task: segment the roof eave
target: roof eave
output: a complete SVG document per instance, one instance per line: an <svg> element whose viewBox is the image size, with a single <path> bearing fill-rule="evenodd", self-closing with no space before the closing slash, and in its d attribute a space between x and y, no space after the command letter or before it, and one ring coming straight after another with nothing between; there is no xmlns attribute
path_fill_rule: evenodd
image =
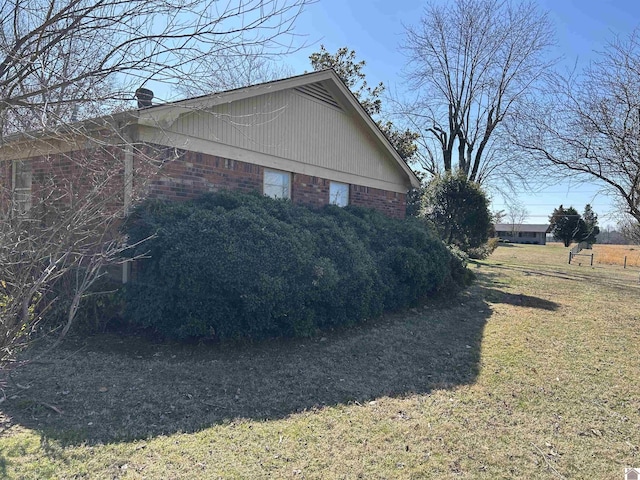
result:
<svg viewBox="0 0 640 480"><path fill-rule="evenodd" d="M411 188L419 188L420 182L415 173L399 155L388 139L333 69L326 69L283 79L208 95L151 107L139 110L139 123L153 127L170 125L181 115L195 109L199 110L256 96L298 87L312 83L330 81L340 90L341 96L367 125L381 144L407 176Z"/></svg>
<svg viewBox="0 0 640 480"><path fill-rule="evenodd" d="M379 141L383 146L391 155L408 177L412 188L420 188L420 182L415 173L402 158L395 149L389 140L369 114L333 69L321 70L321 72L327 72L331 78L340 90L344 97L374 133Z"/></svg>
<svg viewBox="0 0 640 480"><path fill-rule="evenodd" d="M417 188L421 185L415 173L400 156L386 136L333 69L326 69L283 79L174 102L138 109L134 109L123 112L64 125L54 130L40 131L16 134L3 139L0 150L11 144L14 148L22 142L59 137L61 135L72 135L95 131L108 127L118 126L120 128L130 125L144 125L156 127L173 123L179 116L188 111L210 107L268 93L294 88L311 83L329 81L340 91L342 97L366 124L382 146L386 150L408 178L410 187Z"/></svg>
<svg viewBox="0 0 640 480"><path fill-rule="evenodd" d="M89 133L108 128L116 127L120 129L128 125L137 123L138 113L136 109L79 121L61 125L52 129L38 130L33 131L16 133L4 137L0 143L0 149L7 148L12 148L16 145L24 142L43 141L54 138L58 139L62 136L69 136Z"/></svg>

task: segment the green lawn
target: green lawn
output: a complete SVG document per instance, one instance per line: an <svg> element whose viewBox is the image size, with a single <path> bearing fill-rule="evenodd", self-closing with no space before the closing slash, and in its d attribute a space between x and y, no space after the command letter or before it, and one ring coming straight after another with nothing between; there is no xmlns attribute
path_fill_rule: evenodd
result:
<svg viewBox="0 0 640 480"><path fill-rule="evenodd" d="M6 399L0 406L0 478L17 479L72 478L175 479L248 478L490 478L624 478L624 466L640 466L640 269L569 264L567 250L560 246L501 246L489 260L470 265L478 277L474 287L456 296L444 294L437 302L360 327L309 340L277 341L237 346L180 346L107 336L72 341L40 361L13 373L4 386Z"/></svg>

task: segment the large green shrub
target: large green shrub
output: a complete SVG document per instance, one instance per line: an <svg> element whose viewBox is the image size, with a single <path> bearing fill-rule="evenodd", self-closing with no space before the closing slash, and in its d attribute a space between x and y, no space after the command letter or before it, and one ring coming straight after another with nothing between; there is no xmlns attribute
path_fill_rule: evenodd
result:
<svg viewBox="0 0 640 480"><path fill-rule="evenodd" d="M393 220L371 210L330 206L318 211L257 195L222 192L181 204L148 200L135 210L125 227L132 243L148 238L133 254L147 253L147 258L138 262L133 280L126 288L126 317L132 323L173 338L261 338L273 336L307 336L320 329L352 324L378 315L385 309L394 309L412 305L449 282L461 283L461 272L454 267L460 264L423 221L417 220Z"/></svg>
<svg viewBox="0 0 640 480"><path fill-rule="evenodd" d="M495 251L499 244L499 238L493 237L488 239L486 243L478 247L474 248L470 248L467 252L470 258L477 259L486 259Z"/></svg>
<svg viewBox="0 0 640 480"><path fill-rule="evenodd" d="M487 242L492 225L488 197L478 184L468 180L465 174L460 172L456 174L448 173L442 176L436 176L428 183L423 196L423 209L421 214L434 224L440 236L447 244L456 246L466 252L479 247Z"/></svg>

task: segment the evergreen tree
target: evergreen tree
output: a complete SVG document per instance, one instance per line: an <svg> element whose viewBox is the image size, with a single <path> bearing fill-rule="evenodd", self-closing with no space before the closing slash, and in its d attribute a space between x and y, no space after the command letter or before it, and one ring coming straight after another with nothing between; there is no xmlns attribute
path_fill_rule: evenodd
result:
<svg viewBox="0 0 640 480"><path fill-rule="evenodd" d="M562 241L565 247L568 247L574 239L579 241L581 236L585 234L586 230L584 223L580 215L575 208L571 207L566 209L561 205L555 209L549 219L551 226L551 232L555 240Z"/></svg>
<svg viewBox="0 0 640 480"><path fill-rule="evenodd" d="M598 216L593 210L590 204L586 204L582 217L585 229L584 233L581 240L586 242L593 245L597 241L596 237L600 232L598 225Z"/></svg>
<svg viewBox="0 0 640 480"><path fill-rule="evenodd" d="M439 176L430 181L425 190L423 215L434 223L442 240L446 243L455 245L465 251L479 247L487 242L492 226L492 217L489 207L489 201L485 193L477 183L469 181L463 173L454 174L448 173L443 176Z"/></svg>

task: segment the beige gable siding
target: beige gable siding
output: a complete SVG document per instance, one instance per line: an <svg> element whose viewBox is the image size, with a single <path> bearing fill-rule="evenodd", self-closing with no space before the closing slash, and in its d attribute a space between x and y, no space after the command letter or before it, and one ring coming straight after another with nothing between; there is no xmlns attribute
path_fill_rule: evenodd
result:
<svg viewBox="0 0 640 480"><path fill-rule="evenodd" d="M196 111L179 116L169 130L183 136L205 140L285 159L300 163L300 172L306 172L304 165L311 165L325 169L380 181L397 186L396 191L406 191L408 180L400 168L356 116L326 103L290 89L216 106L206 111Z"/></svg>

